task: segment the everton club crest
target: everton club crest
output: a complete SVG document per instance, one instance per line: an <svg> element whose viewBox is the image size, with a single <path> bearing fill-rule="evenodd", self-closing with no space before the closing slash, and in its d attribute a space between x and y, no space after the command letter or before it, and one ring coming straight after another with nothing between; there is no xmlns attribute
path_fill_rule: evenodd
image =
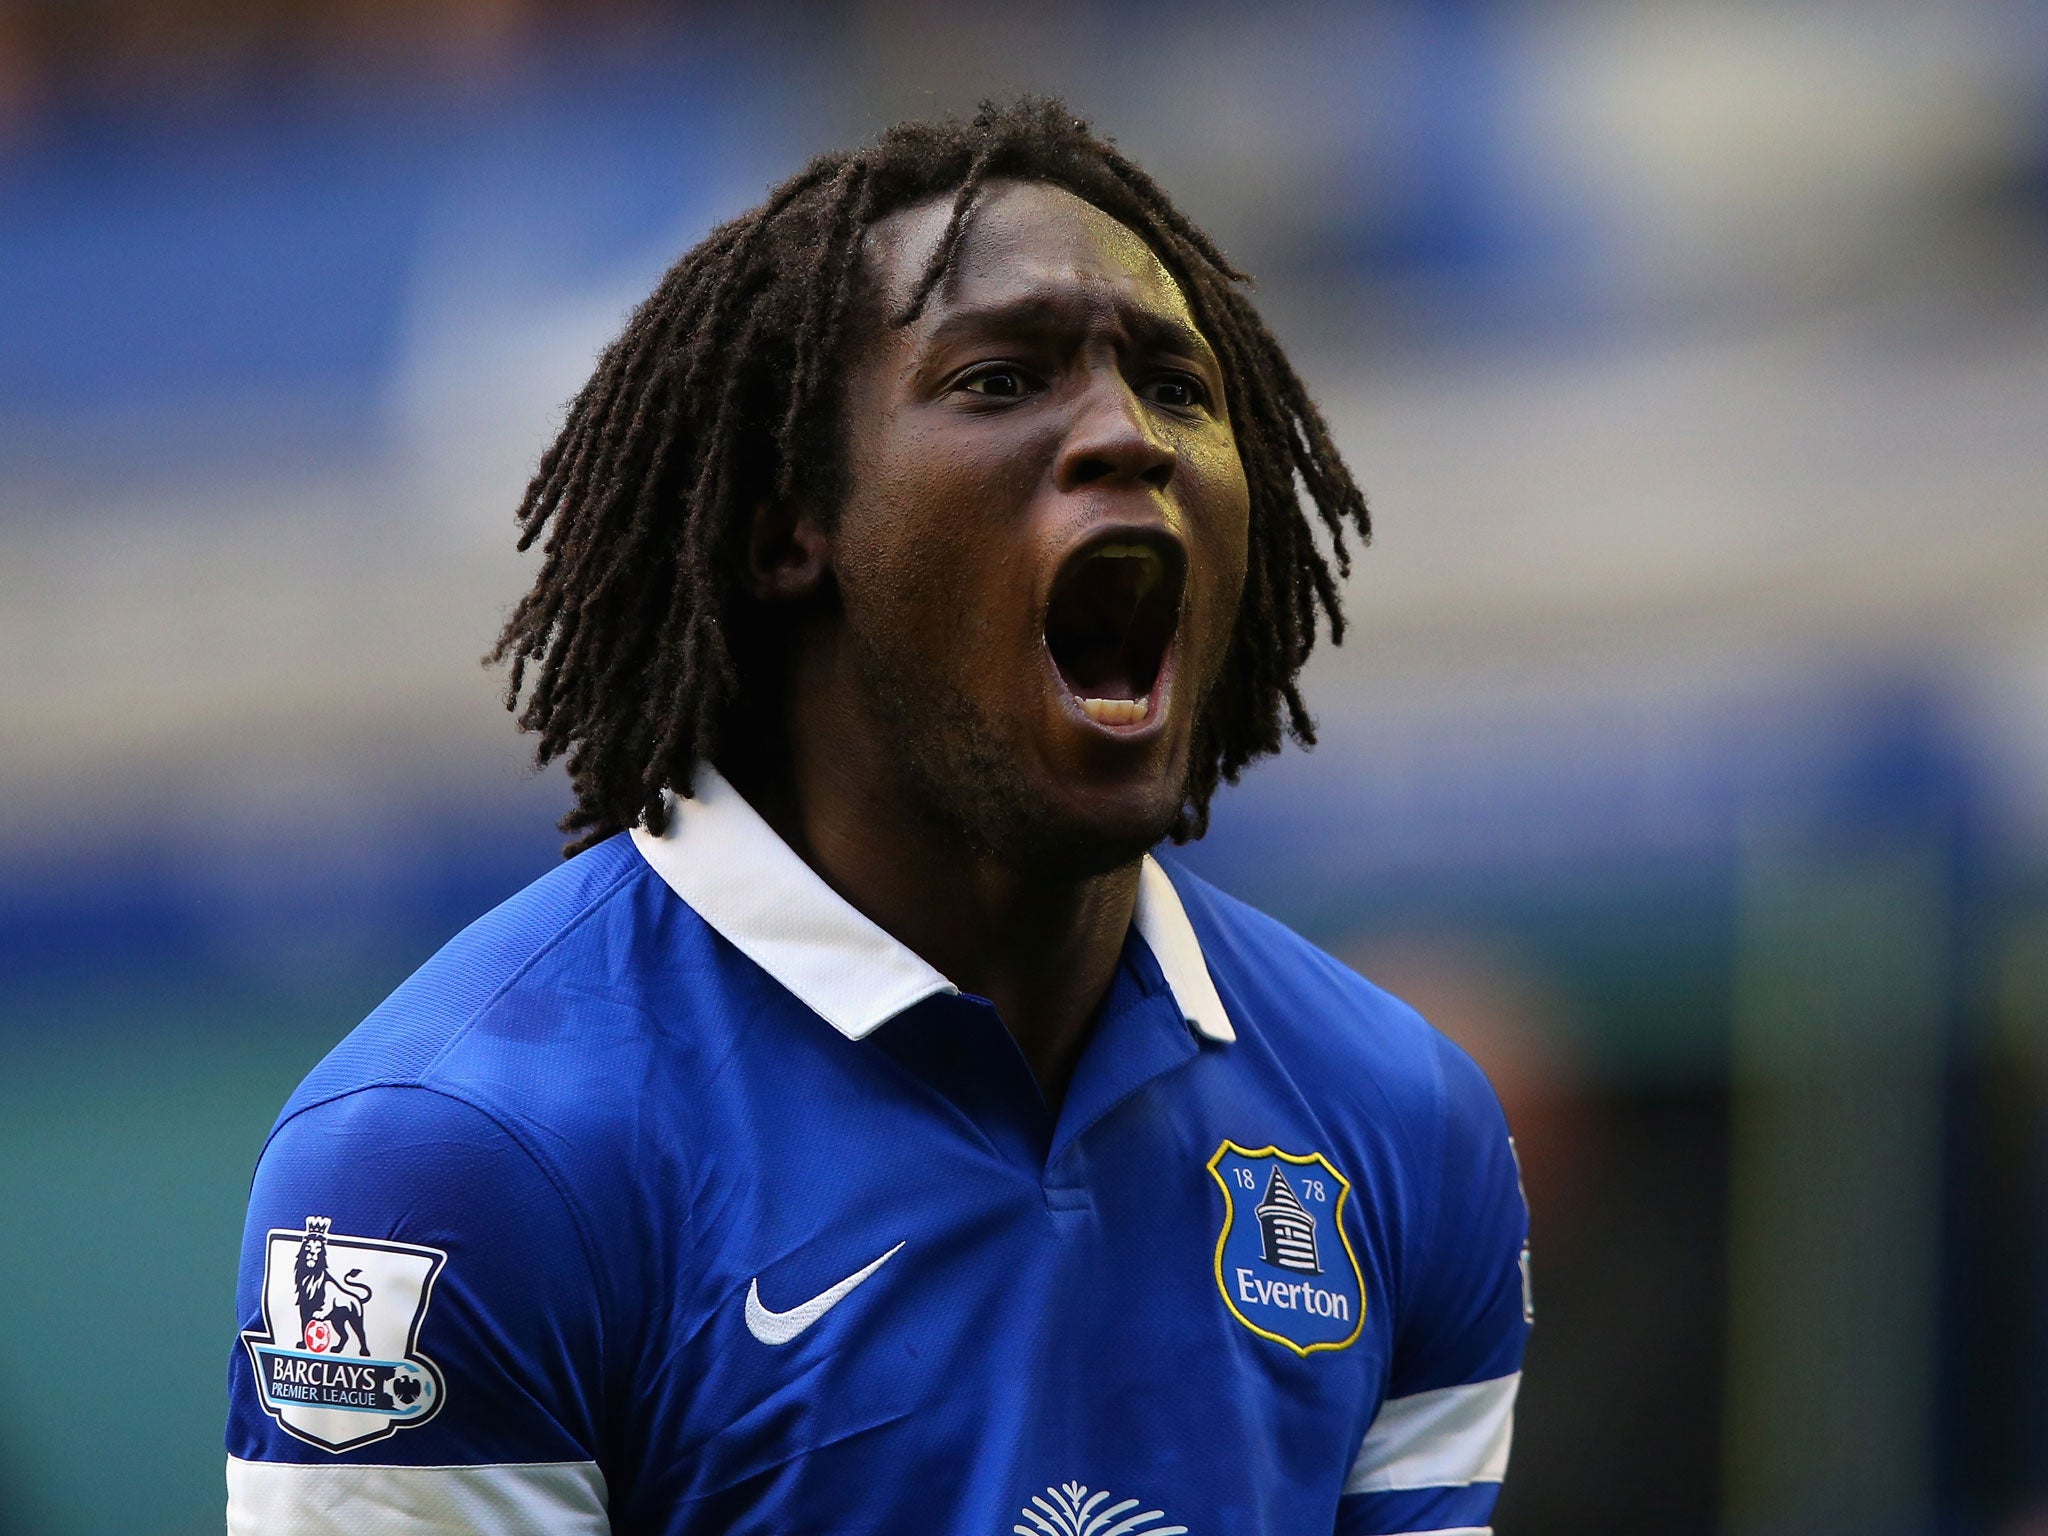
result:
<svg viewBox="0 0 2048 1536"><path fill-rule="evenodd" d="M335 1453L389 1437L401 1428L426 1421L440 1408L444 1386L440 1370L415 1348L434 1282L447 1257L440 1249L334 1234L328 1217L308 1216L303 1230L273 1229L269 1232L262 1297L263 1328L243 1334L262 1406L290 1435Z"/></svg>
<svg viewBox="0 0 2048 1536"><path fill-rule="evenodd" d="M1366 1304L1362 1275L1342 1221L1350 1183L1322 1154L1294 1155L1270 1146L1254 1151L1225 1140L1207 1165L1224 1194L1224 1222L1216 1245L1216 1279L1229 1312L1253 1332L1301 1354L1346 1348L1360 1336Z"/></svg>

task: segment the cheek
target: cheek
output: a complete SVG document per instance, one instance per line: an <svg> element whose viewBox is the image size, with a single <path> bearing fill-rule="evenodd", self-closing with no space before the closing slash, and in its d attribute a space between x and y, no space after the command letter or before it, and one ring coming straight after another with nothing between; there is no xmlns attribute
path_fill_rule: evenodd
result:
<svg viewBox="0 0 2048 1536"><path fill-rule="evenodd" d="M1185 456L1189 485L1187 534L1194 556L1191 575L1192 594L1215 629L1227 632L1240 601L1247 569L1249 528L1249 492L1243 468L1233 445L1225 442Z"/></svg>
<svg viewBox="0 0 2048 1536"><path fill-rule="evenodd" d="M852 487L839 519L835 560L850 622L877 639L932 651L939 666L961 657L937 653L942 646L957 654L1028 603L1029 564L1016 546L1018 482L1014 458L980 453L946 433L900 429L886 434L853 463ZM1010 588L1021 580L1026 584L1026 603L1020 606Z"/></svg>

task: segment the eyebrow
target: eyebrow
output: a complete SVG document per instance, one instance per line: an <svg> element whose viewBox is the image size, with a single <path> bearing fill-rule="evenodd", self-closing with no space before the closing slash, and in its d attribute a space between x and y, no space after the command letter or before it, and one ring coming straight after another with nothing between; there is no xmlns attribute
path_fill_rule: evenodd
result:
<svg viewBox="0 0 2048 1536"><path fill-rule="evenodd" d="M1065 290L1041 287L1001 302L957 310L936 323L928 337L928 345L937 346L966 335L1000 332L1078 329L1096 313L1096 305ZM1111 296L1117 321L1137 343L1160 350L1175 351L1201 359L1220 369L1220 361L1202 333L1189 321L1140 306L1123 294Z"/></svg>

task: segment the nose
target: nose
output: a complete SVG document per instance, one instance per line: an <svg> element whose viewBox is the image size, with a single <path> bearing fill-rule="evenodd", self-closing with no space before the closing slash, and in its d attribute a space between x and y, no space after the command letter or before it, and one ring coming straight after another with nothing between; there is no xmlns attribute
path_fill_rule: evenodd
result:
<svg viewBox="0 0 2048 1536"><path fill-rule="evenodd" d="M1162 490L1169 482L1177 465L1177 450L1158 435L1148 413L1120 374L1104 369L1093 378L1059 454L1054 479L1060 491L1073 491L1096 483L1143 485Z"/></svg>

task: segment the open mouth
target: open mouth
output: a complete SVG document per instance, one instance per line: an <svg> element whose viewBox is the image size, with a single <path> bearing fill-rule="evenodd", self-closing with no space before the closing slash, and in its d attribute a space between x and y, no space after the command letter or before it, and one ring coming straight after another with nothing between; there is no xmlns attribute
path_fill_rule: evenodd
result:
<svg viewBox="0 0 2048 1536"><path fill-rule="evenodd" d="M1103 726L1136 726L1151 718L1161 674L1175 634L1185 579L1185 561L1176 543L1126 535L1106 537L1072 558L1056 579L1047 610L1044 638L1054 666L1083 713Z"/></svg>

